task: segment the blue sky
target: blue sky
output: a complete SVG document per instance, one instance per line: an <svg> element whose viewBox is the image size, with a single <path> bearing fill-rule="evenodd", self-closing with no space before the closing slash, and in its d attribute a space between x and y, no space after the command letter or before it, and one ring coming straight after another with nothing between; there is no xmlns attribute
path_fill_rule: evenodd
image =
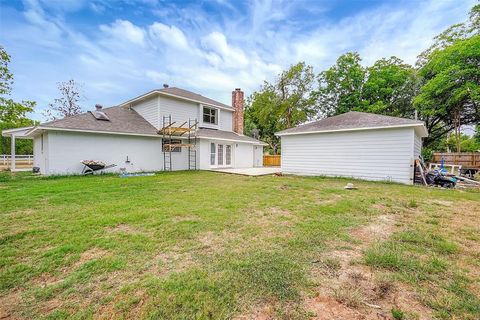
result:
<svg viewBox="0 0 480 320"><path fill-rule="evenodd" d="M43 120L41 112L58 94L56 83L74 78L81 85L85 98L81 104L87 111L97 103L111 106L158 87L165 83L194 91L229 104L232 88L241 87L248 94L259 88L263 80L271 80L282 70L299 61L305 61L319 72L333 64L339 55L348 51L359 51L366 66L380 58L395 55L409 63L414 63L417 55L431 44L434 36L452 24L464 21L475 0L426 0L422 1L366 0L337 1L331 0L288 0L258 0L242 1L220 0L198 1L116 0L36 0L14 1L0 0L0 43L12 57L11 68L15 77L13 97L18 100L37 100L37 109L32 118Z"/></svg>

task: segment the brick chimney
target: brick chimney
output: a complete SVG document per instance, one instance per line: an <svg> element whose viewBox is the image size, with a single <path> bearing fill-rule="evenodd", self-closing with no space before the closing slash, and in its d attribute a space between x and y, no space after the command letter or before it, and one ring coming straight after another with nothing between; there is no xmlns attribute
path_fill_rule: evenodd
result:
<svg viewBox="0 0 480 320"><path fill-rule="evenodd" d="M243 135L244 125L244 93L240 88L236 88L232 93L232 106L235 110L233 114L233 131L239 134Z"/></svg>

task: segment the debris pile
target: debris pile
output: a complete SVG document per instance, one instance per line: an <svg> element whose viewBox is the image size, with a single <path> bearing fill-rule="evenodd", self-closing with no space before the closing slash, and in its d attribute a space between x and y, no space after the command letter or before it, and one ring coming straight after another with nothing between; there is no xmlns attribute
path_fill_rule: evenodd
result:
<svg viewBox="0 0 480 320"><path fill-rule="evenodd" d="M428 170L421 158L415 160L415 171L414 182L417 184L421 184L431 186L435 186L445 188L480 188L480 182L472 179L468 178L461 174L461 170L459 170L457 175L452 168L452 172L450 172L444 168L448 166L454 167L452 165L444 164L443 162L439 165L431 166Z"/></svg>

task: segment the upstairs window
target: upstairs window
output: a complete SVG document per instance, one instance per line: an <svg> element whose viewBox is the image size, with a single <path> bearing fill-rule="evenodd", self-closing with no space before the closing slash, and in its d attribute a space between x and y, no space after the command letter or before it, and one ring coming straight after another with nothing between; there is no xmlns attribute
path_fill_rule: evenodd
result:
<svg viewBox="0 0 480 320"><path fill-rule="evenodd" d="M218 110L213 108L205 107L203 107L203 121L204 123L213 124L218 124Z"/></svg>

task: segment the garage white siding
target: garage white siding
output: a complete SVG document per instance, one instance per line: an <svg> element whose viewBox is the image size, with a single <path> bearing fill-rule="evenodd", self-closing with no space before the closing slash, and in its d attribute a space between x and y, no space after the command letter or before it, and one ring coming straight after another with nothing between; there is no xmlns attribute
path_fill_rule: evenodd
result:
<svg viewBox="0 0 480 320"><path fill-rule="evenodd" d="M416 132L414 135L414 159L418 159L421 154L422 144L422 139Z"/></svg>
<svg viewBox="0 0 480 320"><path fill-rule="evenodd" d="M33 140L33 150L34 156L33 167L40 167L40 173L45 174L48 172L48 161L47 163L48 155L48 133L42 133L42 134L35 136Z"/></svg>
<svg viewBox="0 0 480 320"><path fill-rule="evenodd" d="M161 139L156 138L120 135L65 132L54 132L52 131L48 133L49 147L46 174L80 174L84 166L79 161L86 160L100 160L107 164L117 164L115 168L109 169L109 171L118 171L123 167L128 172L157 171L163 170L163 155L161 151Z"/></svg>
<svg viewBox="0 0 480 320"><path fill-rule="evenodd" d="M344 177L351 177L369 180L383 180L411 184L411 177L414 146L414 128L401 128L399 129L385 129L354 131L289 135L281 136L282 150L282 172L288 174L337 176Z"/></svg>

